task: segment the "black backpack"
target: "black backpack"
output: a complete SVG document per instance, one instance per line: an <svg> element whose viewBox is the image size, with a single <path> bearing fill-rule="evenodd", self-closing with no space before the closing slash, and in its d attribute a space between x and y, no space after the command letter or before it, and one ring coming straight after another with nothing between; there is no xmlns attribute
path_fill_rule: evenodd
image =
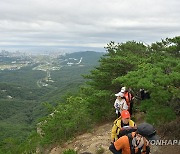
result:
<svg viewBox="0 0 180 154"><path fill-rule="evenodd" d="M130 134L133 132L134 132L138 129L134 127L129 127L129 128L121 130L119 134L116 136L119 138L125 135Z"/></svg>

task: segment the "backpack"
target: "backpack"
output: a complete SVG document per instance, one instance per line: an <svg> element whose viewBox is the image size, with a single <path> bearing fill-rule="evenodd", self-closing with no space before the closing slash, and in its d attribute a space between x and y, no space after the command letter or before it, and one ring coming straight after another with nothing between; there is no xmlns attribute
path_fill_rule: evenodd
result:
<svg viewBox="0 0 180 154"><path fill-rule="evenodd" d="M141 153L143 147L139 148L138 147L138 151L139 152L135 153L135 149L133 145L132 144L132 140L133 138L131 133L130 133L126 135L128 137L130 148L131 154L142 154ZM145 150L146 154L148 154L150 153L150 147L148 146L146 146L146 152Z"/></svg>
<svg viewBox="0 0 180 154"><path fill-rule="evenodd" d="M136 127L132 127L128 126L127 128L121 128L121 130L117 136L119 138L125 135L130 134L133 132L134 132L138 129Z"/></svg>

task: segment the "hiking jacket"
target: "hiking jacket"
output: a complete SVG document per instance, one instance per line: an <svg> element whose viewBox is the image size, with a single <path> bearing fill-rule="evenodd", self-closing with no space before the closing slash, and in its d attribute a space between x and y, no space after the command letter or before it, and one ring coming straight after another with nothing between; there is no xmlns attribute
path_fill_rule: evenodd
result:
<svg viewBox="0 0 180 154"><path fill-rule="evenodd" d="M119 138L118 135L119 137L121 130L122 132L121 123L121 117L117 118L114 122L114 124L112 128L111 135L111 141L115 141ZM131 120L129 122L129 126L131 127L135 127L135 123Z"/></svg>
<svg viewBox="0 0 180 154"><path fill-rule="evenodd" d="M117 110L118 109L121 114L123 108L123 110L128 110L128 106L125 99L120 99L122 100L116 99L114 105L115 109ZM122 108L122 109L121 110L121 108Z"/></svg>
<svg viewBox="0 0 180 154"><path fill-rule="evenodd" d="M132 100L133 96L130 94L132 93L126 92L125 91L124 96L128 106L128 111L130 108L130 104Z"/></svg>
<svg viewBox="0 0 180 154"><path fill-rule="evenodd" d="M120 137L115 143L114 141L114 146L117 151L122 150L122 154L131 154L130 146L128 136L125 135L125 136ZM146 137L143 137L144 143L144 145L143 145L141 154L146 154L146 151L149 143L148 142L145 138ZM131 134L133 138L135 136L135 132L133 132ZM136 148L135 151L136 154L138 152L138 148Z"/></svg>

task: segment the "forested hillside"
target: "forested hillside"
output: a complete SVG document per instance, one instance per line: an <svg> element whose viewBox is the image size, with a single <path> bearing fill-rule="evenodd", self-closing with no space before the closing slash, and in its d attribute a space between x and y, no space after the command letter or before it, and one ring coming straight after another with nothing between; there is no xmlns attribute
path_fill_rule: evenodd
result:
<svg viewBox="0 0 180 154"><path fill-rule="evenodd" d="M159 42L153 43L148 46L140 42L130 41L123 43L118 43L110 42L106 48L106 54L101 57L99 65L88 74L83 76L87 80L85 84L79 88L79 92L75 95L71 95L64 101L59 101L56 107L50 107L52 114L44 118L38 126L40 133L33 132L27 141L19 145L14 147L14 153L21 153L25 151L29 154L38 150L42 152L49 147L56 144L60 144L76 135L86 131L91 128L96 124L105 121L114 119L114 110L113 105L115 98L114 94L118 92L122 86L126 86L132 89L134 95L138 94L141 88L148 90L150 94L150 99L141 101L139 105L134 106L145 113L145 120L157 127L162 127L178 118L180 113L180 108L179 104L180 96L180 53L180 37L168 38ZM180 128L177 126L178 129L173 130L174 135ZM176 138L180 138L177 134Z"/></svg>
<svg viewBox="0 0 180 154"><path fill-rule="evenodd" d="M61 101L63 101L68 95L77 93L77 88L85 82L81 74L87 74L92 68L98 64L98 60L104 53L90 52L80 52L81 57L79 57L79 53L66 54L66 55L58 57L54 59L46 57L34 57L34 59L38 59L34 63L16 70L0 70L0 131L0 148L5 154L10 149L10 153L21 143L27 138L31 132L36 130L36 125L39 119L47 115L51 112L48 108L49 104L53 107ZM61 69L57 70L48 70L51 74L50 79L46 80L47 72L43 70L33 69L39 66L46 66L48 61L48 63L52 62L52 67L57 66ZM17 61L18 58L0 57L0 67L5 65L11 66L13 61ZM76 58L78 62L82 56L81 66L77 64L77 65L68 66L67 63L69 60L69 58ZM49 86L39 86L39 81L46 82ZM61 63L66 59L65 63ZM49 82L52 80L54 82Z"/></svg>

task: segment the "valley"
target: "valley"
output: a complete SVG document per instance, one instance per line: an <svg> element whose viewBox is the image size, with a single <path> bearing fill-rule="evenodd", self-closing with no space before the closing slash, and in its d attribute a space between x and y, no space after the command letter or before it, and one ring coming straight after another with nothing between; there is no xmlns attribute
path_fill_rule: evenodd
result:
<svg viewBox="0 0 180 154"><path fill-rule="evenodd" d="M82 74L88 74L91 69L98 64L98 60L104 53L92 52L82 52L74 53L63 55L58 54L42 55L30 55L22 53L13 53L2 51L4 52L0 52L0 131L1 129L0 138L0 143L7 142L9 140L17 140L17 142L20 142L26 138L30 132L36 129L36 124L40 118L50 113L45 104L48 104L52 106L56 106L59 103L64 101L66 93L77 93L79 86L85 82L85 79L83 79Z"/></svg>

